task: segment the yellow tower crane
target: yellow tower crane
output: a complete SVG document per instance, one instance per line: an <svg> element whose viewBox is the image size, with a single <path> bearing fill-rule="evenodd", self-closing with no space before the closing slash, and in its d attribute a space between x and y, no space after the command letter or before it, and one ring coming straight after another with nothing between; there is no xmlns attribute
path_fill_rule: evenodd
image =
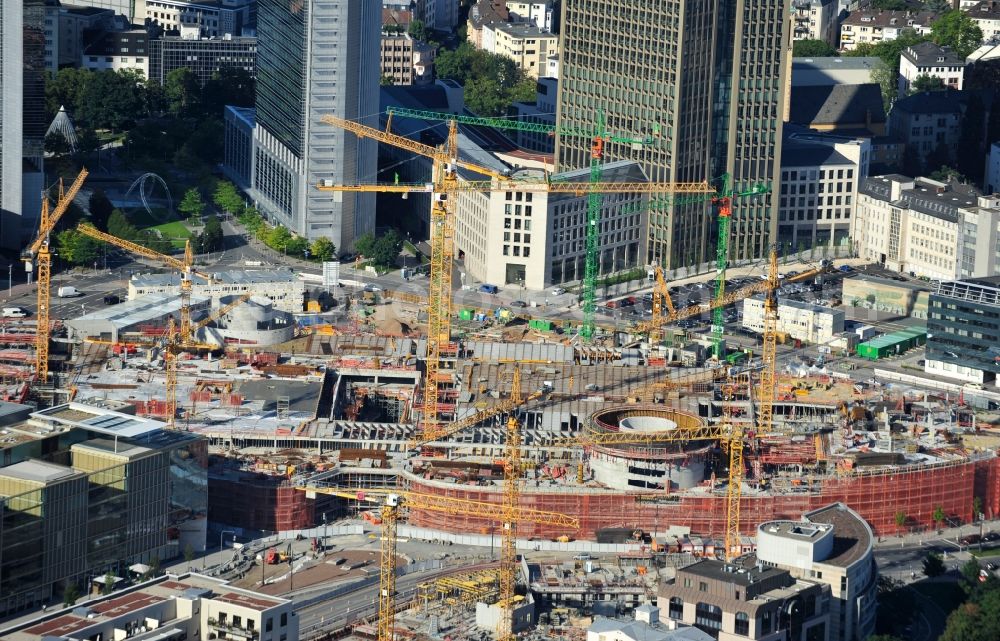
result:
<svg viewBox="0 0 1000 641"><path fill-rule="evenodd" d="M662 269L661 265L656 265L654 274L655 278L653 290L652 309L651 322L653 326L649 333L648 339L651 346L659 343L662 339L662 335L661 320L663 316L664 306L670 315L675 315L676 313Z"/></svg>
<svg viewBox="0 0 1000 641"><path fill-rule="evenodd" d="M361 490L315 486L304 486L297 489L306 491L307 497L314 498L318 494L328 494L351 500L381 502L380 515L382 523L380 558L380 578L377 635L377 641L394 641L394 628L396 605L396 527L400 512L403 508L493 520L511 519L515 522L528 522L561 527L573 532L579 528L579 520L566 515L516 506L512 512L504 506L499 512L497 502L475 501L391 489ZM510 576L516 577L516 558L514 566L510 568ZM501 581L505 572L501 562ZM501 617L501 626L507 617Z"/></svg>
<svg viewBox="0 0 1000 641"><path fill-rule="evenodd" d="M61 179L59 185L59 197L54 209L49 212L49 198L43 195L39 232L34 242L25 249L21 256L29 273L37 264L37 295L35 367L36 378L39 383L44 384L48 377L49 343L51 328L50 309L51 287L51 261L50 238L51 233L79 191L89 172L84 167L68 189L64 193Z"/></svg>
<svg viewBox="0 0 1000 641"><path fill-rule="evenodd" d="M106 242L131 253L160 263L179 271L181 276L180 288L181 298L179 327L175 326L172 317L168 322L164 355L166 366L166 396L168 419L168 426L173 427L175 423L177 404L176 394L177 382L177 367L176 358L178 348L189 347L213 347L198 345L192 341L193 332L249 299L252 293L247 294L230 305L226 311L196 327L192 325L190 303L193 282L192 278L196 275L211 283L212 277L208 274L202 273L193 269L193 257L190 242L186 240L183 260L160 253L143 246L100 231L88 224L80 224L77 229L83 234L96 240Z"/></svg>
<svg viewBox="0 0 1000 641"><path fill-rule="evenodd" d="M674 193L711 193L715 190L706 182L690 183L557 182L547 180L535 183L514 180L495 170L459 159L457 144L457 125L454 119L449 121L447 143L441 147L432 147L389 132L331 116L323 116L323 122L345 129L360 137L367 137L433 160L432 182L416 184L384 184L337 185L325 180L316 187L321 190L345 192L432 193L431 224L431 265L429 280L428 333L421 429L430 440L439 437L442 429L438 411L439 385L442 381L442 353L451 341L451 275L454 246L453 229L454 199L459 191L530 191L583 195L597 192L653 194ZM457 168L463 168L488 177L488 180L459 182Z"/></svg>

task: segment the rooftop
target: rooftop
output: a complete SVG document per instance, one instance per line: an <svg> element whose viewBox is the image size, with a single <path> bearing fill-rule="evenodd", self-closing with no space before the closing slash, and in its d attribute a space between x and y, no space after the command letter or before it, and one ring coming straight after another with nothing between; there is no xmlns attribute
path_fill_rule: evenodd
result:
<svg viewBox="0 0 1000 641"><path fill-rule="evenodd" d="M836 503L807 513L803 516L811 523L832 525L834 529L834 543L831 555L823 563L836 566L847 567L865 557L871 551L874 540L874 534L867 522L857 513L842 503Z"/></svg>
<svg viewBox="0 0 1000 641"><path fill-rule="evenodd" d="M672 630L660 625L650 625L641 621L612 619L600 616L596 616L587 631L594 634L603 635L610 633L616 633L615 638L622 636L637 641L710 641L713 637L694 626L685 626Z"/></svg>
<svg viewBox="0 0 1000 641"><path fill-rule="evenodd" d="M881 58L875 57L860 57L793 57L792 66L793 74L795 71L818 70L873 70L879 63Z"/></svg>
<svg viewBox="0 0 1000 641"><path fill-rule="evenodd" d="M790 121L806 125L855 125L861 123L886 123L886 117L879 85L874 82L855 85L824 85L796 87L792 90L790 114Z"/></svg>
<svg viewBox="0 0 1000 641"><path fill-rule="evenodd" d="M216 272L209 274L216 283L228 285L247 285L261 283L294 283L299 281L295 274L287 269L273 269L269 270L235 270ZM132 277L131 282L137 287L180 286L181 276L175 272L148 274L137 274ZM194 284L205 285L205 279L195 274L192 279Z"/></svg>
<svg viewBox="0 0 1000 641"><path fill-rule="evenodd" d="M857 26L901 28L920 26L928 26L939 16L935 13L928 11L894 11L878 10L876 11L855 11L848 14L840 24L844 25Z"/></svg>
<svg viewBox="0 0 1000 641"><path fill-rule="evenodd" d="M1000 20L1000 3L996 0L983 0L964 10L969 17L975 20Z"/></svg>
<svg viewBox="0 0 1000 641"><path fill-rule="evenodd" d="M686 573L705 578L745 586L788 573L786 571L768 566L760 567L755 566L750 568L738 567L719 561L705 559L677 571L678 576Z"/></svg>
<svg viewBox="0 0 1000 641"><path fill-rule="evenodd" d="M0 477L4 477L46 484L72 477L80 474L71 468L35 459L0 468Z"/></svg>
<svg viewBox="0 0 1000 641"><path fill-rule="evenodd" d="M95 311L72 320L66 321L66 325L74 329L83 329L87 323L100 322L106 322L120 329L161 320L170 315L179 313L181 305L180 295L169 293L154 293L144 295L133 300L129 300L117 305L100 308ZM210 302L210 297L191 295L191 306L196 309L207 308Z"/></svg>
<svg viewBox="0 0 1000 641"><path fill-rule="evenodd" d="M141 418L131 415L79 403L69 403L41 410L32 414L32 418L72 428L80 428L114 437L127 438L143 437L152 432L162 430L166 424L156 420Z"/></svg>
<svg viewBox="0 0 1000 641"><path fill-rule="evenodd" d="M495 30L504 32L513 37L522 38L530 38L528 37L558 39L557 35L539 28L535 26L524 23L496 23L492 25Z"/></svg>
<svg viewBox="0 0 1000 641"><path fill-rule="evenodd" d="M932 66L960 66L964 65L964 61L960 58L948 47L944 47L931 42L923 42L912 45L903 50L901 55L906 58L919 67Z"/></svg>
<svg viewBox="0 0 1000 641"><path fill-rule="evenodd" d="M927 91L898 99L893 106L893 113L897 110L910 114L956 114L961 113L961 106L967 99L968 93L952 89L946 89L937 91Z"/></svg>
<svg viewBox="0 0 1000 641"><path fill-rule="evenodd" d="M781 154L781 166L790 168L841 165L848 165L853 166L855 163L840 153L832 145L814 144L792 140L787 140L783 144Z"/></svg>
<svg viewBox="0 0 1000 641"><path fill-rule="evenodd" d="M501 0L479 0L469 9L468 19L471 24L473 29L480 29L484 25L508 21L509 15L505 1Z"/></svg>
<svg viewBox="0 0 1000 641"><path fill-rule="evenodd" d="M952 223L957 221L960 210L978 206L979 193L973 186L953 181L946 183L922 177L912 178L898 174L889 174L881 176L867 177L860 191L868 196L888 202L891 197L892 182L905 183L913 182L914 188L902 189L896 205L905 206L918 212Z"/></svg>

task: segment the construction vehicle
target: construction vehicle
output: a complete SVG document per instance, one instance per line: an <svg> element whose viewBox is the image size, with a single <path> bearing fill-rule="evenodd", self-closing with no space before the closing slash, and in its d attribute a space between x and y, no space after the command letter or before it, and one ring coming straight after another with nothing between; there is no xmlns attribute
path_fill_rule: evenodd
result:
<svg viewBox="0 0 1000 641"><path fill-rule="evenodd" d="M594 137L594 158L591 169L591 182L580 183L543 181L535 183L514 180L489 168L464 161L458 157L456 117L448 116L449 133L445 146L436 148L394 134L331 116L323 116L323 121L351 132L433 159L432 183L402 184L335 185L323 180L316 188L323 190L348 192L431 193L431 263L429 279L428 330L425 382L421 428L432 432L440 422L438 407L438 386L450 379L449 373L441 371L442 353L451 351L451 281L453 245L453 211L455 196L459 191L532 191L589 195L588 219L595 218L588 226L588 256L593 255L587 264L587 281L593 285L596 277L598 224L601 193L708 193L714 191L707 183L605 183L600 181L600 161L603 157L603 137ZM588 339L593 332L593 286L585 295L585 316L581 334ZM490 177L485 181L459 182L457 172L460 167Z"/></svg>
<svg viewBox="0 0 1000 641"><path fill-rule="evenodd" d="M63 182L59 181L59 197L53 210L49 212L49 198L43 195L38 237L23 251L21 258L25 263L25 270L30 273L37 266L37 304L35 354L35 375L38 382L45 385L48 377L49 343L51 328L50 310L51 298L51 260L50 239L51 233L79 191L89 172L84 167L67 191L63 192Z"/></svg>
<svg viewBox="0 0 1000 641"><path fill-rule="evenodd" d="M279 551L277 548L269 548L266 553L265 558L265 563L272 565L288 562L292 559L292 553L291 544L289 543L284 550Z"/></svg>

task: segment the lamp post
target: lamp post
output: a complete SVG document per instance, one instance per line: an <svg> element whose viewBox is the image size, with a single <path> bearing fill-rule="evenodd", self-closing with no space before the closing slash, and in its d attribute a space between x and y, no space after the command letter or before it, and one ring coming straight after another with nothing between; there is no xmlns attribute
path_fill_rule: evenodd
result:
<svg viewBox="0 0 1000 641"><path fill-rule="evenodd" d="M223 561L223 540L226 533L232 534L235 541L235 531L229 530L222 530L220 533L220 560L219 564L222 565Z"/></svg>

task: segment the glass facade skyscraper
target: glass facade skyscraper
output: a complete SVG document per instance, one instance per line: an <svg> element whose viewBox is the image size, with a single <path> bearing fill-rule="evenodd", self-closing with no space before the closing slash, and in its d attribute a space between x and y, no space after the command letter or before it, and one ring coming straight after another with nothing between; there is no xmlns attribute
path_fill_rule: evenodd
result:
<svg viewBox="0 0 1000 641"><path fill-rule="evenodd" d="M307 238L329 237L339 249L347 249L357 237L374 229L375 209L374 194L320 192L316 187L323 179L334 184L351 184L375 180L377 162L376 145L321 121L325 114L378 127L379 104L381 9L380 3L343 0L258 0L258 35L256 117L253 144L253 178L250 192L264 216Z"/></svg>
<svg viewBox="0 0 1000 641"><path fill-rule="evenodd" d="M558 122L560 128L593 129L602 112L609 132L634 137L653 136L651 145L604 144L607 160L632 159L640 162L652 182L693 182L715 179L729 173L739 189L759 184L777 185L781 136L781 109L784 101L788 31L788 0L666 0L654 3L625 3L615 0L563 3ZM712 205L706 203L677 205L649 212L648 260L672 268L714 261L717 224ZM777 201L768 195L734 202L730 239L730 260L764 255L776 229ZM555 153L560 171L585 167L590 162L590 142L588 138L559 136Z"/></svg>

